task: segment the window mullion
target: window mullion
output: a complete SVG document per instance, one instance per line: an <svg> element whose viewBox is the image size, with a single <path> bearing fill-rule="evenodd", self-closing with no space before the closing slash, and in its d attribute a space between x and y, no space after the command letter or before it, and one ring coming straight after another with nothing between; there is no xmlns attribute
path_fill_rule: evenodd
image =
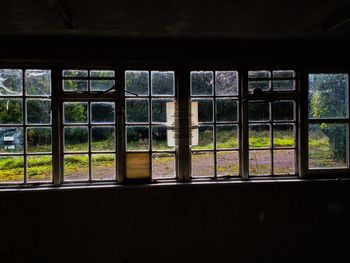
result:
<svg viewBox="0 0 350 263"><path fill-rule="evenodd" d="M306 173L308 169L308 75L304 71L300 72L301 76L299 83L299 89L298 91L300 95L299 98L299 104L296 104L299 108L298 129L298 137L299 135L298 144L299 142L297 153L298 151L299 165L299 177L306 178Z"/></svg>
<svg viewBox="0 0 350 263"><path fill-rule="evenodd" d="M239 72L240 85L241 101L240 105L241 105L240 117L241 119L240 143L240 172L243 179L249 179L249 140L248 135L249 137L248 114L248 100L243 101L248 95L248 71L243 70Z"/></svg>
<svg viewBox="0 0 350 263"><path fill-rule="evenodd" d="M117 115L116 123L117 127L116 128L117 157L116 164L117 164L116 171L117 179L118 183L123 183L126 177L125 168L126 149L125 138L125 96L124 92L125 80L125 70L116 70L116 88L115 92L116 96L116 117Z"/></svg>

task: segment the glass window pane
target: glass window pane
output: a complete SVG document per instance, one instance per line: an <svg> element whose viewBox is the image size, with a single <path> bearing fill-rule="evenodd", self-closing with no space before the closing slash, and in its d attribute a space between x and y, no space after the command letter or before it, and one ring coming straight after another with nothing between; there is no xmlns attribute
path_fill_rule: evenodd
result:
<svg viewBox="0 0 350 263"><path fill-rule="evenodd" d="M214 161L214 153L212 152L193 152L192 155L192 177L214 177L214 169L215 168Z"/></svg>
<svg viewBox="0 0 350 263"><path fill-rule="evenodd" d="M271 173L271 154L270 150L250 150L249 153L249 174L254 176L265 175L270 175Z"/></svg>
<svg viewBox="0 0 350 263"><path fill-rule="evenodd" d="M131 126L127 127L127 150L129 151L148 150L149 148L149 130L148 126Z"/></svg>
<svg viewBox="0 0 350 263"><path fill-rule="evenodd" d="M113 124L115 121L115 103L113 102L92 102L91 105L91 123L95 124L98 123L104 123Z"/></svg>
<svg viewBox="0 0 350 263"><path fill-rule="evenodd" d="M215 73L216 91L216 95L223 96L233 96L238 95L238 72L236 71L216 71Z"/></svg>
<svg viewBox="0 0 350 263"><path fill-rule="evenodd" d="M273 80L272 86L273 84L273 90L278 91L282 91L295 90L295 80L291 80ZM295 76L295 72L292 70L279 70L277 71L273 71L273 78L294 78Z"/></svg>
<svg viewBox="0 0 350 263"><path fill-rule="evenodd" d="M23 94L23 81L22 70L12 69L0 69L0 95L3 96L19 96Z"/></svg>
<svg viewBox="0 0 350 263"><path fill-rule="evenodd" d="M64 91L73 91L78 92L87 91L88 89L88 81L86 80L72 79L64 79L63 82L63 87ZM63 73L63 77L73 78L88 77L88 71L86 70L64 70Z"/></svg>
<svg viewBox="0 0 350 263"><path fill-rule="evenodd" d="M148 107L149 107L147 99L127 99L126 102L126 121L129 123L135 123L148 122L149 120L149 116Z"/></svg>
<svg viewBox="0 0 350 263"><path fill-rule="evenodd" d="M175 156L174 154L166 153L154 153L152 156L152 178L156 179L171 178L175 178Z"/></svg>
<svg viewBox="0 0 350 263"><path fill-rule="evenodd" d="M335 168L348 167L347 161L348 159L348 152L347 147L348 139L349 135L347 125L343 124L335 124L324 123L320 124L313 124L309 125L309 168Z"/></svg>
<svg viewBox="0 0 350 263"><path fill-rule="evenodd" d="M248 105L248 115L249 121L266 121L270 120L270 111L269 102L249 102Z"/></svg>
<svg viewBox="0 0 350 263"><path fill-rule="evenodd" d="M0 124L21 124L23 121L23 106L22 99L0 99Z"/></svg>
<svg viewBox="0 0 350 263"><path fill-rule="evenodd" d="M132 179L140 179L149 178L151 177L150 172L150 154L149 152L141 153L130 153L130 152L126 154L126 174L127 178Z"/></svg>
<svg viewBox="0 0 350 263"><path fill-rule="evenodd" d="M249 125L249 147L252 148L270 147L271 146L270 135L270 125Z"/></svg>
<svg viewBox="0 0 350 263"><path fill-rule="evenodd" d="M87 154L76 154L74 155L65 155L64 158L64 181L77 181L88 180L89 176L89 158Z"/></svg>
<svg viewBox="0 0 350 263"><path fill-rule="evenodd" d="M115 151L115 128L113 127L102 127L98 126L100 127L92 127L91 133L92 132L91 138L92 137L91 147L92 151Z"/></svg>
<svg viewBox="0 0 350 263"><path fill-rule="evenodd" d="M273 117L274 121L285 121L287 120L292 121L296 118L293 117L295 116L294 111L294 102L292 101L274 101L272 107L273 105Z"/></svg>
<svg viewBox="0 0 350 263"><path fill-rule="evenodd" d="M152 94L153 95L160 95L165 96L174 95L174 86L175 82L174 77L174 72L170 72L152 71L151 74Z"/></svg>
<svg viewBox="0 0 350 263"><path fill-rule="evenodd" d="M274 174L277 175L294 175L295 173L295 151L293 150L275 150L274 153Z"/></svg>
<svg viewBox="0 0 350 263"><path fill-rule="evenodd" d="M51 70L26 70L25 73L26 94L28 95L35 96L50 96L51 94Z"/></svg>
<svg viewBox="0 0 350 263"><path fill-rule="evenodd" d="M315 118L313 119L324 118L346 118L348 115L348 74L309 74L309 118Z"/></svg>
<svg viewBox="0 0 350 263"><path fill-rule="evenodd" d="M238 134L238 126L236 125L219 125L217 126L216 127L216 143L217 143L216 147L220 149L238 148L239 145L238 140L239 139Z"/></svg>
<svg viewBox="0 0 350 263"><path fill-rule="evenodd" d="M95 180L112 180L116 178L115 173L116 173L115 160L115 154L93 154L91 158L92 170L92 179Z"/></svg>
<svg viewBox="0 0 350 263"><path fill-rule="evenodd" d="M64 151L67 152L79 152L88 151L88 128L86 127L68 127L64 128Z"/></svg>
<svg viewBox="0 0 350 263"><path fill-rule="evenodd" d="M50 155L38 155L36 156L28 156L27 159L27 173L28 177L27 177L29 182L51 182L52 180L52 156Z"/></svg>
<svg viewBox="0 0 350 263"><path fill-rule="evenodd" d="M88 121L88 113L87 109L88 105L87 102L65 102L64 105L64 123L71 124L77 123L86 124Z"/></svg>
<svg viewBox="0 0 350 263"><path fill-rule="evenodd" d="M174 147L168 146L167 137L167 127L165 126L155 126L157 127L152 127L152 146L153 150L169 150L174 149Z"/></svg>
<svg viewBox="0 0 350 263"><path fill-rule="evenodd" d="M33 128L27 128L27 152L32 152L30 153L37 152L35 153L46 152L51 152L52 150L51 137L51 128L37 128L31 127Z"/></svg>
<svg viewBox="0 0 350 263"><path fill-rule="evenodd" d="M51 100L35 99L28 99L27 102L27 123L32 124L51 124Z"/></svg>
<svg viewBox="0 0 350 263"><path fill-rule="evenodd" d="M112 88L115 83L115 80L90 80L90 91L105 91L111 88ZM90 73L90 77L96 78L100 78L105 77L113 78L116 76L115 75L114 71L108 70L91 70Z"/></svg>
<svg viewBox="0 0 350 263"><path fill-rule="evenodd" d="M0 128L0 153L19 153L23 152L23 128L9 127L7 128Z"/></svg>
<svg viewBox="0 0 350 263"><path fill-rule="evenodd" d="M128 91L133 92L139 95L148 95L149 93L149 75L148 71L126 71L125 74L125 89ZM126 96L129 96L130 94L126 92Z"/></svg>
<svg viewBox="0 0 350 263"><path fill-rule="evenodd" d="M174 101L171 99L152 99L152 122L155 123L166 123L167 121L167 102L169 102Z"/></svg>
<svg viewBox="0 0 350 263"><path fill-rule="evenodd" d="M294 125L290 124L275 124L277 125L273 125L273 139L274 147L294 147L295 145L295 136Z"/></svg>
<svg viewBox="0 0 350 263"><path fill-rule="evenodd" d="M24 181L24 160L23 156L0 156L0 183L22 182Z"/></svg>
<svg viewBox="0 0 350 263"><path fill-rule="evenodd" d="M225 122L238 121L238 101L233 99L217 99L216 102L216 106L217 122Z"/></svg>
<svg viewBox="0 0 350 263"><path fill-rule="evenodd" d="M192 96L203 95L213 95L213 72L209 71L195 71L191 72L191 94Z"/></svg>
<svg viewBox="0 0 350 263"><path fill-rule="evenodd" d="M217 175L218 177L223 176L235 176L239 175L239 156L237 151L218 151L216 157L217 155Z"/></svg>
<svg viewBox="0 0 350 263"><path fill-rule="evenodd" d="M249 80L248 83L248 87L250 91L257 88L263 90L263 91L270 90L271 82L272 81L266 80ZM270 71L248 71L248 78L251 79L266 79L271 77L271 75Z"/></svg>
<svg viewBox="0 0 350 263"><path fill-rule="evenodd" d="M199 140L198 145L194 145L193 144L192 149L196 150L213 149L214 145L213 144L213 126L200 126L199 129Z"/></svg>
<svg viewBox="0 0 350 263"><path fill-rule="evenodd" d="M194 99L191 101L195 101L198 102L198 122L213 122L213 100L211 99Z"/></svg>

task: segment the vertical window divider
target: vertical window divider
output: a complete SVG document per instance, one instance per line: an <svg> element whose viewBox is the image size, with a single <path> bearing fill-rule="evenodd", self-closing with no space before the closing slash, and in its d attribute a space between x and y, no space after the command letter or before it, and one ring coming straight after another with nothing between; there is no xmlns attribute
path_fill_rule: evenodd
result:
<svg viewBox="0 0 350 263"><path fill-rule="evenodd" d="M240 115L241 121L240 136L240 146L239 150L240 156L240 173L243 180L249 180L249 139L248 134L249 130L248 121L248 100L246 99L248 95L248 71L244 69L244 70L239 71L239 78L241 98L241 110Z"/></svg>
<svg viewBox="0 0 350 263"><path fill-rule="evenodd" d="M308 124L309 126L308 119L308 75L303 71L299 71L301 75L299 83L299 100L300 98L299 105L299 121L298 126L299 132L299 136L297 152L299 153L299 177L303 178L307 176L306 175L308 168Z"/></svg>
<svg viewBox="0 0 350 263"><path fill-rule="evenodd" d="M116 114L116 147L117 151L116 166L116 178L118 183L122 183L125 181L126 175L125 171L126 157L125 130L125 98L124 90L125 82L125 69L119 70L115 69L115 73L116 77L115 83L116 87L115 92Z"/></svg>
<svg viewBox="0 0 350 263"><path fill-rule="evenodd" d="M25 70L27 69L22 69L22 95L23 107L22 109L23 115L23 160L24 168L23 166L24 176L24 183L25 185L28 181L27 168L27 108L26 91L26 87Z"/></svg>
<svg viewBox="0 0 350 263"><path fill-rule="evenodd" d="M152 130L152 80L151 82L152 75L151 70L148 70L148 123L149 137L149 141L148 145L149 149L149 174L152 182L152 159L153 153Z"/></svg>
<svg viewBox="0 0 350 263"><path fill-rule="evenodd" d="M88 134L88 171L89 175L88 176L88 181L91 182L92 180L92 154L91 149L92 131L92 126L91 121L92 123L91 105L91 100L89 100L88 103L88 111L87 109L88 117L88 124L87 122ZM88 80L88 89L90 92L90 80ZM90 71L89 69L89 73L90 75Z"/></svg>
<svg viewBox="0 0 350 263"><path fill-rule="evenodd" d="M216 111L217 113L216 107L217 109L216 96L216 71L213 71L213 110L213 119L214 123L213 127L214 131L213 130L214 152L214 179L217 179L217 141L216 132L217 120L217 116Z"/></svg>
<svg viewBox="0 0 350 263"><path fill-rule="evenodd" d="M271 160L270 167L271 171L270 172L273 178L274 175L275 177L274 170L274 133L274 121L273 108L273 104L275 101L276 100L271 100L270 102L269 100L270 121L269 119L270 133L270 142ZM273 88L273 79L271 84ZM273 92L273 89L272 90Z"/></svg>

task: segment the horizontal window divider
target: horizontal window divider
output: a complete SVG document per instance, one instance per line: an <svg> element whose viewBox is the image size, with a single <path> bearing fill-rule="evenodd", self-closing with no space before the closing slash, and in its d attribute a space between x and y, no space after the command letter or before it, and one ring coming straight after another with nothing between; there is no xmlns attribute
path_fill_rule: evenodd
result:
<svg viewBox="0 0 350 263"><path fill-rule="evenodd" d="M95 154L116 154L116 152L110 151L99 152L97 151L91 151L88 153Z"/></svg>
<svg viewBox="0 0 350 263"><path fill-rule="evenodd" d="M235 151L239 151L239 148L220 148L216 147L216 151L219 152L224 152Z"/></svg>
<svg viewBox="0 0 350 263"><path fill-rule="evenodd" d="M328 174L341 174L341 173L345 174L350 172L350 168L342 167L338 168L309 168L308 172L310 175L321 174L323 175Z"/></svg>
<svg viewBox="0 0 350 263"><path fill-rule="evenodd" d="M192 101L194 99L213 99L217 98L224 99L232 99L240 101L238 100L240 100L238 96L240 95L192 95L191 97Z"/></svg>
<svg viewBox="0 0 350 263"><path fill-rule="evenodd" d="M215 152L214 145L212 149L191 149L192 152Z"/></svg>
<svg viewBox="0 0 350 263"><path fill-rule="evenodd" d="M62 79L63 80L116 80L116 77L67 77L63 76Z"/></svg>
<svg viewBox="0 0 350 263"><path fill-rule="evenodd" d="M349 119L310 119L307 121L311 124L326 123L345 123L343 124L349 123Z"/></svg>
<svg viewBox="0 0 350 263"><path fill-rule="evenodd" d="M296 150L296 147L280 147L274 146L272 150Z"/></svg>
<svg viewBox="0 0 350 263"><path fill-rule="evenodd" d="M258 148L249 148L249 150L273 150L273 148L271 147L262 147Z"/></svg>
<svg viewBox="0 0 350 263"><path fill-rule="evenodd" d="M67 102L76 101L84 101L89 100L98 101L102 100L104 101L115 102L117 98L115 93L111 93L111 94L105 93L101 94L85 93L74 93L70 94L64 94L58 98L60 102L61 101ZM114 97L109 96L112 94L114 95Z"/></svg>
<svg viewBox="0 0 350 263"><path fill-rule="evenodd" d="M38 153L34 152L27 152L26 155L29 156L37 156L48 155L52 155L52 152L42 152Z"/></svg>
<svg viewBox="0 0 350 263"><path fill-rule="evenodd" d="M275 78L274 77L268 78L249 78L248 76L248 81L269 81L284 80L298 80L301 78L297 77L291 77L277 78L279 77Z"/></svg>

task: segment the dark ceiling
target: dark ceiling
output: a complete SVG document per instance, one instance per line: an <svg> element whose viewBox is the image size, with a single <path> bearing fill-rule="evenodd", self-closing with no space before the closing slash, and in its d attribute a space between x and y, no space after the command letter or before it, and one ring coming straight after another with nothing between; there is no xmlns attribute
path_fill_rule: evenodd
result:
<svg viewBox="0 0 350 263"><path fill-rule="evenodd" d="M214 1L204 0L150 0L146 1L136 0L99 0L95 1L73 0L1 0L0 34L15 36L35 35L44 36L50 35L61 36L96 36L166 38L172 37L181 38L205 38L209 39L220 38L243 39L257 38L268 39L333 38L344 38L349 39L350 31L350 0L313 0L295 1L267 0L218 0Z"/></svg>

